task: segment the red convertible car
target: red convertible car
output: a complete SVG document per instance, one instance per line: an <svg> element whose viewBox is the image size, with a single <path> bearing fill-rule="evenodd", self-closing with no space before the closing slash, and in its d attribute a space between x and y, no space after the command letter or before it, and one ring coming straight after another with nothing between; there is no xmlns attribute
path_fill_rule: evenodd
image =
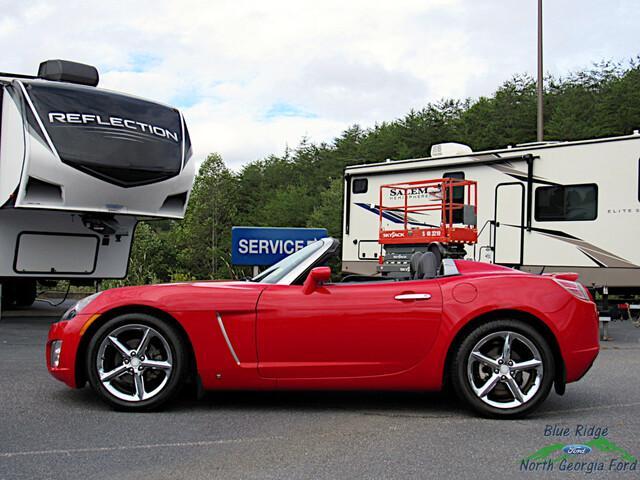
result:
<svg viewBox="0 0 640 480"><path fill-rule="evenodd" d="M314 389L440 390L449 385L474 409L487 417L510 418L526 415L542 403L553 387L562 395L567 383L579 380L593 363L599 351L597 310L589 294L573 274L535 275L485 263L445 259L433 269L433 253L415 256L412 280L397 281L372 277L345 277L342 282L331 283L331 270L325 264L338 248L338 241L328 238L312 243L248 281L212 281L119 288L103 291L81 300L50 328L46 356L50 374L72 387L82 387L87 381L104 400L119 409L147 410L159 407L189 382L205 390Z"/></svg>

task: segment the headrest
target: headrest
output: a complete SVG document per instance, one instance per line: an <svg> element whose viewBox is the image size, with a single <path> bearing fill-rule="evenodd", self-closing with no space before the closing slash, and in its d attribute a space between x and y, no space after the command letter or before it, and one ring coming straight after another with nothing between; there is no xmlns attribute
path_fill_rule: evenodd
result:
<svg viewBox="0 0 640 480"><path fill-rule="evenodd" d="M422 254L416 270L415 279L430 279L436 277L439 269L439 264L437 261L436 255L432 252L427 252Z"/></svg>

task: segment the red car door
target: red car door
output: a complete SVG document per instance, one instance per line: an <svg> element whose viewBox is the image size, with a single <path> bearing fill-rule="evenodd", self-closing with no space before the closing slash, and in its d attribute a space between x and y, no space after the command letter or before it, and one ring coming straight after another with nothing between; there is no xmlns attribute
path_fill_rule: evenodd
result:
<svg viewBox="0 0 640 480"><path fill-rule="evenodd" d="M437 279L401 282L377 282L346 284L327 284L306 295L301 286L271 285L264 290L258 302L257 319L258 368L261 376L269 378L332 378L363 377L390 374L404 371L417 364L428 352L437 335L442 311L442 296Z"/></svg>

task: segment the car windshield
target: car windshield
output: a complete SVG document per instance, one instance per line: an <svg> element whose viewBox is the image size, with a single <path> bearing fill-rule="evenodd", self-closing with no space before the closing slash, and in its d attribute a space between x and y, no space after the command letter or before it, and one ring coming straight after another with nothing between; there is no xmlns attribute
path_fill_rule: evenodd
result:
<svg viewBox="0 0 640 480"><path fill-rule="evenodd" d="M300 264L311 257L324 247L325 243L323 240L319 240L312 243L292 254L270 267L253 278L252 281L262 283L266 283L275 284L296 268Z"/></svg>

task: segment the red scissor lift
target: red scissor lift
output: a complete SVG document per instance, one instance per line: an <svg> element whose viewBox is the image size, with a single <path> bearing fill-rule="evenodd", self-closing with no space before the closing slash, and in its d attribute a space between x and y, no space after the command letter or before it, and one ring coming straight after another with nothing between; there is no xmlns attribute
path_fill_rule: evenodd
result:
<svg viewBox="0 0 640 480"><path fill-rule="evenodd" d="M385 248L385 255L380 257L379 271L384 275L395 277L405 277L409 272L409 260L414 253L432 251L440 257L462 258L465 254L464 246L477 243L477 181L449 178L436 179L388 184L380 186L379 203L379 243Z"/></svg>

